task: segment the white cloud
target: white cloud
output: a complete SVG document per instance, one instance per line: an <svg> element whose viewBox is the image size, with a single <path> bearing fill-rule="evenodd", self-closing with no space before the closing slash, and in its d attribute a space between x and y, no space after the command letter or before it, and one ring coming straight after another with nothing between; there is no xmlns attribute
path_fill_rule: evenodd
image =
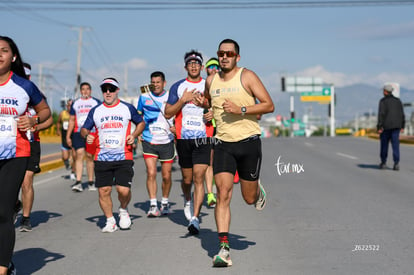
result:
<svg viewBox="0 0 414 275"><path fill-rule="evenodd" d="M340 87L348 86L356 84L365 84L375 86L381 86L385 82L395 82L400 83L401 86L408 89L414 89L414 73L408 74L401 73L397 72L385 72L378 74L374 75L362 74L347 74L340 72L333 72L326 70L322 65L318 65L313 67L307 68L301 71L297 71L295 75L301 76L316 77L321 77L325 83L333 83L335 86Z"/></svg>
<svg viewBox="0 0 414 275"><path fill-rule="evenodd" d="M136 70L144 69L148 67L148 64L146 60L141 59L137 58L134 58L130 60L125 64L131 69Z"/></svg>
<svg viewBox="0 0 414 275"><path fill-rule="evenodd" d="M346 75L345 73L339 72L331 72L327 70L321 65L316 65L316 66L308 68L305 69L296 73L296 75L300 76L311 77L321 77L325 83L333 83L334 85L339 87L352 85L357 83L361 83L363 76L358 76Z"/></svg>

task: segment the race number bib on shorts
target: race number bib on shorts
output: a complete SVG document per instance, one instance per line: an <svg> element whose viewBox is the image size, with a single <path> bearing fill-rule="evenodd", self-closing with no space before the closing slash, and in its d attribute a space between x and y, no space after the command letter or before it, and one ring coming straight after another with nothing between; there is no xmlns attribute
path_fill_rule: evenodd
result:
<svg viewBox="0 0 414 275"><path fill-rule="evenodd" d="M121 135L115 135L107 134L103 136L103 147L113 149L122 147L124 145L123 143L123 139Z"/></svg>
<svg viewBox="0 0 414 275"><path fill-rule="evenodd" d="M195 130L202 131L204 128L203 117L199 116L192 116L188 115L183 118L183 128L190 130Z"/></svg>
<svg viewBox="0 0 414 275"><path fill-rule="evenodd" d="M17 133L17 123L14 117L4 117L0 116L0 137L16 137Z"/></svg>
<svg viewBox="0 0 414 275"><path fill-rule="evenodd" d="M68 129L69 121L64 121L62 125L63 129L63 130L67 130Z"/></svg>

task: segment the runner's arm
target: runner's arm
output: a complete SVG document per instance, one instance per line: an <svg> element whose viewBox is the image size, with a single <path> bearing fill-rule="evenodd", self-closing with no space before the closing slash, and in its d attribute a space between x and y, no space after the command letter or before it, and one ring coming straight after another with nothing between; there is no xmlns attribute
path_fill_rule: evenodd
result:
<svg viewBox="0 0 414 275"><path fill-rule="evenodd" d="M254 105L246 106L246 114L254 114L259 115L268 113L272 113L274 110L274 105L272 100L268 92L259 78L254 72L247 69L245 69L242 74L242 83L246 90L259 101ZM240 112L241 114L241 109Z"/></svg>

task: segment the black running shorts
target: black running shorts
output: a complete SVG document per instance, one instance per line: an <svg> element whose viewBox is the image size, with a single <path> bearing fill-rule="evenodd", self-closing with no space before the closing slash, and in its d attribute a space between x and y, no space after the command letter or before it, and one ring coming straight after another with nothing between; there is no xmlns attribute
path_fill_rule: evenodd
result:
<svg viewBox="0 0 414 275"><path fill-rule="evenodd" d="M26 170L31 171L35 173L39 173L41 171L40 166L40 159L41 153L40 142L38 141L34 141L30 143L31 154L28 161L27 168Z"/></svg>
<svg viewBox="0 0 414 275"><path fill-rule="evenodd" d="M133 168L134 162L131 160L122 160L120 161L94 161L95 165L94 169L95 173L95 186L99 188L100 187L110 186L114 185L118 185L127 187L131 188L134 172Z"/></svg>
<svg viewBox="0 0 414 275"><path fill-rule="evenodd" d="M207 137L205 138L191 139L185 140L187 139L177 139L176 147L179 160L179 164L181 168L192 168L196 164L203 164L210 165L210 154L212 146L210 140L211 139Z"/></svg>
<svg viewBox="0 0 414 275"><path fill-rule="evenodd" d="M261 146L261 141L259 136L253 136L238 142L226 142L216 139L214 146L213 171L215 175L222 172L228 172L234 175L237 169L240 178L245 180L252 181L258 180L260 171L262 155Z"/></svg>

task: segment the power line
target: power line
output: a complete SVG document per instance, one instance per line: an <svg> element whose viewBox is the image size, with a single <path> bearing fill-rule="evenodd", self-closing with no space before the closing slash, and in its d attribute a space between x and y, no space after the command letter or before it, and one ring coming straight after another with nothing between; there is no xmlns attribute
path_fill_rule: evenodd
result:
<svg viewBox="0 0 414 275"><path fill-rule="evenodd" d="M114 1L62 1L42 0L38 1L28 0L19 1L19 9L34 10L82 11L109 11L155 10L190 10L213 9L266 9L289 8L342 7L383 6L414 5L414 0L359 0L315 1L259 1L255 2L237 1L225 1L221 2L215 1L198 1L194 2L178 1L122 1L118 2ZM10 1L0 0L0 2L9 3Z"/></svg>

